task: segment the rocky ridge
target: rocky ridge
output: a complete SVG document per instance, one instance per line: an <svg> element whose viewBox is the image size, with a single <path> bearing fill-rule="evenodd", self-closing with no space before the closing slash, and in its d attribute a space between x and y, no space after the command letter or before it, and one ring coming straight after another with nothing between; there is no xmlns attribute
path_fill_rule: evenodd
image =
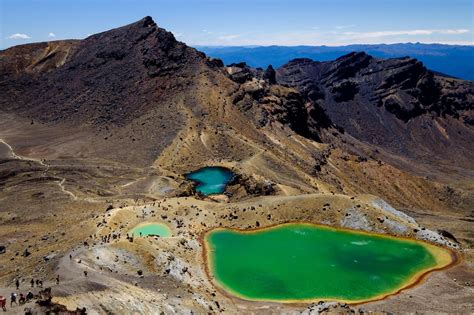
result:
<svg viewBox="0 0 474 315"><path fill-rule="evenodd" d="M305 96L311 99L316 109L322 108L332 122L353 137L363 142L389 151L394 154L407 158L432 161L443 159L470 169L474 150L474 129L472 123L474 112L474 83L447 77L429 70L420 62L413 58L381 59L372 57L363 52L354 52L332 61L319 62L308 59L296 59L278 69L276 75L278 83L296 88Z"/></svg>

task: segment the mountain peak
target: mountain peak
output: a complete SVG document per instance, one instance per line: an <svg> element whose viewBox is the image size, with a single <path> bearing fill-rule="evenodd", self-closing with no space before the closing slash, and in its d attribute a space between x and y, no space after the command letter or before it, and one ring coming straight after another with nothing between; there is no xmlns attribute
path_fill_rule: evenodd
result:
<svg viewBox="0 0 474 315"><path fill-rule="evenodd" d="M136 22L138 23L142 23L143 27L156 26L156 23L154 21L151 16L145 16L145 17L138 21Z"/></svg>
<svg viewBox="0 0 474 315"><path fill-rule="evenodd" d="M157 27L157 25L156 23L151 16L146 16L141 19L126 25L119 27L118 29L137 28L142 28Z"/></svg>
<svg viewBox="0 0 474 315"><path fill-rule="evenodd" d="M87 39L97 39L103 41L108 37L115 40L135 40L134 36L138 39L142 39L146 38L149 34L155 31L172 34L165 30L158 27L154 20L149 16L147 16L135 22L116 28L92 35Z"/></svg>

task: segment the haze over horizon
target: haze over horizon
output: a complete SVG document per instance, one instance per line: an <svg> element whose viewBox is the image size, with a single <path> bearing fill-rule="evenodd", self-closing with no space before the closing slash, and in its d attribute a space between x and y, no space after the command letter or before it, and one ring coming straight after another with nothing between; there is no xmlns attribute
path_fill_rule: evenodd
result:
<svg viewBox="0 0 474 315"><path fill-rule="evenodd" d="M317 46L321 45L334 46L356 44L384 44L412 42L469 45L474 45L473 28L473 2L468 0L436 1L417 0L385 1L363 0L356 3L338 0L328 1L309 1L305 0L289 1L250 0L236 1L211 0L201 1L166 0L154 1L146 0L137 5L135 1L128 0L82 1L81 3L53 0L2 0L0 4L0 49L26 43L65 39L77 39L136 21L145 16L152 16L159 26L173 32L177 39L193 46L203 46L282 45L287 46L306 45Z"/></svg>

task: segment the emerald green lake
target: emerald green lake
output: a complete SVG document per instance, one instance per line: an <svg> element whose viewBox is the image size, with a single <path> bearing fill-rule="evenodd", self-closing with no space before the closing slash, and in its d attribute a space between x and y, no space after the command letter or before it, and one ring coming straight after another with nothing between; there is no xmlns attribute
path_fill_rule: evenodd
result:
<svg viewBox="0 0 474 315"><path fill-rule="evenodd" d="M219 228L207 233L205 239L209 272L220 287L241 298L253 300L284 301L337 300L349 302L358 302L372 299L396 292L405 286L414 282L425 272L451 263L451 255L448 251L429 244L411 240L375 235L308 224L285 224L270 228L247 232Z"/></svg>
<svg viewBox="0 0 474 315"><path fill-rule="evenodd" d="M226 186L234 176L234 173L228 169L221 167L205 167L185 175L186 178L193 181L197 183L196 190L200 193L206 195L218 194L222 194L225 190Z"/></svg>
<svg viewBox="0 0 474 315"><path fill-rule="evenodd" d="M131 229L129 233L133 235L135 237L143 236L156 235L162 237L167 237L171 236L171 231L167 225L160 223L144 223L146 224L141 224Z"/></svg>

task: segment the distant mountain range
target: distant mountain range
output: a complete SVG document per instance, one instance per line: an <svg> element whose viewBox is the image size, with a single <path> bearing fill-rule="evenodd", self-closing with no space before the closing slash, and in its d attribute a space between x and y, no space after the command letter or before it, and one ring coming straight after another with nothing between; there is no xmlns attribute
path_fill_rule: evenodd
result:
<svg viewBox="0 0 474 315"><path fill-rule="evenodd" d="M400 44L360 45L354 45L334 47L322 46L230 46L225 47L221 46L202 46L196 47L201 51L205 52L209 56L221 59L227 64L241 62L246 62L249 66L266 68L270 64L275 67L279 67L293 59L298 58L308 58L318 61L324 61L333 60L348 53L362 51L375 57L384 58L404 57L407 56L421 60L428 68L438 72L459 78L474 81L474 46L466 46L435 44L405 43Z"/></svg>

